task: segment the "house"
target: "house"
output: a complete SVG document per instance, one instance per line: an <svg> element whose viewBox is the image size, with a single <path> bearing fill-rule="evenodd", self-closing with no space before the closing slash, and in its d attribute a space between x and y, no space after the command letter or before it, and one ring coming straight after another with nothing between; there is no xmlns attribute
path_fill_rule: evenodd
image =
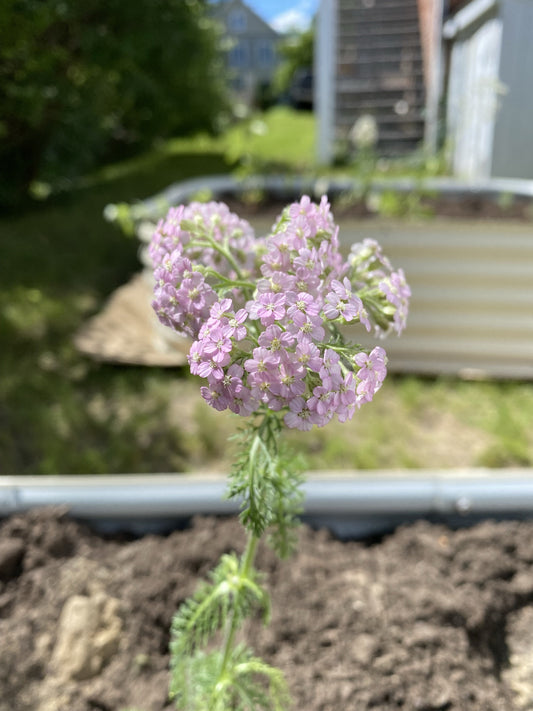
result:
<svg viewBox="0 0 533 711"><path fill-rule="evenodd" d="M455 176L473 181L494 178L533 179L533 44L530 37L533 24L533 0L320 0L315 57L315 103L318 120L318 158L323 164L331 161L338 146L349 142L351 129L363 118L372 118L375 126L375 149L379 155L401 155L423 145L429 153L446 146L450 156L450 166Z"/></svg>
<svg viewBox="0 0 533 711"><path fill-rule="evenodd" d="M426 137L430 139L426 144L432 149L445 145L449 153L451 169L456 177L473 181L482 181L492 178L533 179L533 74L533 45L530 38L533 25L533 3L529 0L447 0L418 0L425 62L427 70Z"/></svg>
<svg viewBox="0 0 533 711"><path fill-rule="evenodd" d="M258 92L270 85L279 62L277 47L280 37L276 31L254 12L241 0L221 0L213 6L213 17L221 23L224 40L224 45L227 49L226 59L230 86L234 94L248 105L252 104Z"/></svg>
<svg viewBox="0 0 533 711"><path fill-rule="evenodd" d="M443 32L447 61L445 90L446 106L446 137L450 146L452 167L455 175L468 179L507 178L533 179L533 44L531 40L533 25L533 2L526 0L472 0L444 22Z"/></svg>

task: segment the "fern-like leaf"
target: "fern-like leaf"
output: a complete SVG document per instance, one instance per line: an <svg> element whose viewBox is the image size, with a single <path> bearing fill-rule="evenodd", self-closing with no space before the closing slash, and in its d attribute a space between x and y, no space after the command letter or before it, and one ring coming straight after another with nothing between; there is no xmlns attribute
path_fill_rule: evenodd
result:
<svg viewBox="0 0 533 711"><path fill-rule="evenodd" d="M236 498L241 500L241 509L240 520L247 530L259 538L269 527L273 529L270 538L272 545L281 557L286 557L292 550L295 538L293 529L296 525L296 517L301 512L302 496L300 486L302 482L301 467L297 458L280 447L279 441L282 427L278 417L267 414L259 425L254 424L244 429L237 436L240 441L240 454L230 476L227 498Z"/></svg>
<svg viewBox="0 0 533 711"><path fill-rule="evenodd" d="M211 573L211 583L202 583L193 596L184 602L179 610L173 618L171 630L172 636L170 647L172 655L186 655L192 653L196 648L205 646L211 637L226 624L230 613L234 616L235 624L239 627L244 619L259 609L262 613L264 620L268 620L270 612L270 602L268 594L261 586L259 573L253 569L244 574L241 570L238 558L235 554L227 554L222 557L218 565Z"/></svg>
<svg viewBox="0 0 533 711"><path fill-rule="evenodd" d="M304 496L301 487L303 480L303 462L288 452L282 451L278 459L276 474L274 481L275 494L273 504L273 513L270 533L267 541L281 559L287 558L293 551L297 542L297 538L295 530L299 523L298 518L303 509L303 500Z"/></svg>
<svg viewBox="0 0 533 711"><path fill-rule="evenodd" d="M232 656L232 664L228 671L228 686L231 690L231 705L225 709L235 709L235 711L285 711L290 703L290 697L285 679L282 672L278 669L271 666L259 658L254 656L252 651L244 645L236 647Z"/></svg>
<svg viewBox="0 0 533 711"><path fill-rule="evenodd" d="M179 711L206 711L210 708L219 678L222 655L219 650L207 653L197 650L194 654L187 656L182 656L174 660L169 691L169 697L174 700Z"/></svg>
<svg viewBox="0 0 533 711"><path fill-rule="evenodd" d="M174 699L180 711L286 711L290 704L290 696L283 673L254 655L250 649L242 644L233 649L227 668L221 673L222 655L219 650L207 653L198 650L191 656L182 658L174 667L169 696Z"/></svg>
<svg viewBox="0 0 533 711"><path fill-rule="evenodd" d="M173 655L186 655L192 653L196 647L204 646L212 635L224 625L229 613L230 597L228 593L227 577L238 570L238 562L235 556L223 556L217 568L211 573L212 583L205 582L200 585L192 597L184 602L173 619L171 628L172 638L170 648Z"/></svg>
<svg viewBox="0 0 533 711"><path fill-rule="evenodd" d="M211 574L211 582L202 583L194 595L182 604L172 621L170 646L171 658L170 664L171 670L170 694L186 709L196 709L195 702L191 700L196 693L194 688L206 686L202 681L202 659L209 666L211 658L201 654L201 648L207 644L213 635L227 625L231 614L231 623L237 630L246 618L260 611L265 625L270 617L270 597L261 584L261 575L254 569L243 571L236 554L229 554L222 557L217 567Z"/></svg>

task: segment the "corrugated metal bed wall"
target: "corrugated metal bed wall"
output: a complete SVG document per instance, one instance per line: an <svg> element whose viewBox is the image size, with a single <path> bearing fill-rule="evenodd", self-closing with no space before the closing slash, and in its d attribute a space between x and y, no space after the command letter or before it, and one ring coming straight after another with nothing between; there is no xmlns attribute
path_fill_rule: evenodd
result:
<svg viewBox="0 0 533 711"><path fill-rule="evenodd" d="M403 268L412 291L412 299L407 328L400 338L392 335L383 343L389 355L391 370L432 374L458 374L469 377L488 376L507 378L533 378L533 231L530 225L502 223L463 223L432 221L428 223L393 225L370 223L341 226L341 239L347 244L354 239L376 237L395 266ZM363 342L372 342L358 331L356 337Z"/></svg>
<svg viewBox="0 0 533 711"><path fill-rule="evenodd" d="M434 218L430 220L388 220L377 218L371 220L339 219L341 241L347 251L352 243L368 237L378 240L396 268L403 268L412 291L412 298L407 328L399 339L394 334L384 342L389 358L389 371L433 375L444 374L474 377L533 379L533 227L529 221L469 220ZM104 359L159 365L181 365L185 363L187 340L170 338L175 335L159 324L149 306L151 298L151 270L142 251L145 273L117 291L125 307L110 311L94 318L78 335L77 345L84 353ZM163 193L139 204L136 231L142 242L149 238L155 221L170 205L188 201L199 186L211 186L215 199L218 191L233 190L237 196L244 185L229 176L212 176L171 186ZM301 193L316 194L328 190L328 186L313 186L312 182L268 176L257 178L257 184L270 191L279 191L288 202ZM533 196L531 182L491 181L483 194L511 195L521 186L521 195ZM354 340L370 346L377 342L359 325L351 329ZM264 216L251 220L258 235L268 232L272 219ZM116 339L126 335L129 349L134 345L140 353L128 358L122 342L114 350L109 348ZM466 199L477 194L472 186L456 184L454 188ZM335 194L350 187L332 179L329 189ZM442 182L428 180L425 189L444 189ZM136 314L130 314L131 327L128 332L125 315L131 312L134 303ZM416 187L398 183L395 188L404 192ZM142 335L142 342L132 338L132 333Z"/></svg>

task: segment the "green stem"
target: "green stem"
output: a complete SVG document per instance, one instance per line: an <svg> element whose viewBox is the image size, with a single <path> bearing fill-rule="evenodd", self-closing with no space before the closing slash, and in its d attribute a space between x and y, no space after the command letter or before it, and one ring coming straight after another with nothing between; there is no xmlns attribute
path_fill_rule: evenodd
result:
<svg viewBox="0 0 533 711"><path fill-rule="evenodd" d="M209 274L215 277L222 282L222 286L225 288L232 288L239 287L247 290L251 293L253 293L254 285L249 281L243 280L233 279L226 277L219 272L210 267L209 268Z"/></svg>
<svg viewBox="0 0 533 711"><path fill-rule="evenodd" d="M220 254L224 256L229 263L233 268L237 276L237 280L242 280L243 276L240 268L238 264L231 254L229 250L225 248L220 245L214 240L212 240L212 245Z"/></svg>
<svg viewBox="0 0 533 711"><path fill-rule="evenodd" d="M235 271L238 280L242 280L243 276L240 268L230 251L230 250L217 241L208 233L205 234L206 243L204 243L200 240L193 240L188 244L191 246L197 246L201 247L208 246L214 249L225 258Z"/></svg>
<svg viewBox="0 0 533 711"><path fill-rule="evenodd" d="M235 606L234 606L227 621L225 630L222 651L222 658L218 675L218 681L214 688L214 694L219 694L221 689L231 682L227 677L229 667L231 663L231 659L235 644L235 638L239 624L238 614ZM272 445L272 418L266 415L258 426L249 447L248 462L249 470L252 477L256 472L258 466L256 461L258 450L266 447L265 439ZM248 530L246 547L241 557L238 572L238 586L244 581L249 580L251 573L260 536ZM253 482L249 480L249 491L253 491Z"/></svg>

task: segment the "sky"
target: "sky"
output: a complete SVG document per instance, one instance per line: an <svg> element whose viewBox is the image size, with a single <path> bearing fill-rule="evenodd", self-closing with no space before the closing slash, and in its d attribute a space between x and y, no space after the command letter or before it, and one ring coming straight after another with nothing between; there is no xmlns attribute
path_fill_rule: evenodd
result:
<svg viewBox="0 0 533 711"><path fill-rule="evenodd" d="M319 0L244 0L246 4L271 25L279 32L284 32L295 28L301 30L306 29L309 25L313 16L318 8Z"/></svg>

